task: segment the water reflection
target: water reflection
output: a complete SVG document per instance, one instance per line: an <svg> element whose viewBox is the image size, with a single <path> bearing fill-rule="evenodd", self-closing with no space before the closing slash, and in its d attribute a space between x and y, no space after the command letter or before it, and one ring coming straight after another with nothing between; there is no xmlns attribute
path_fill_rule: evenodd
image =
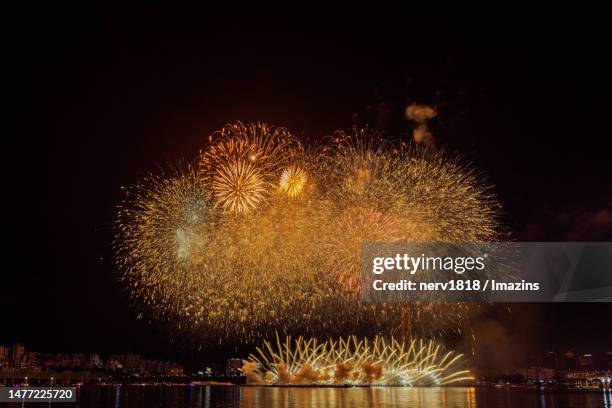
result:
<svg viewBox="0 0 612 408"><path fill-rule="evenodd" d="M584 408L599 407L612 408L612 392L556 392L539 390L456 387L429 388L379 387L365 388L319 388L273 387L203 386L190 385L172 386L115 386L84 386L79 389L77 407L84 408L112 407L117 408L150 408L154 407L185 408L213 408L298 407L393 407L397 406L470 408L485 407L580 407ZM6 404L7 407L39 407L39 404ZM76 404L59 404L53 403L53 407L69 407L74 408Z"/></svg>
<svg viewBox="0 0 612 408"><path fill-rule="evenodd" d="M612 408L612 389L609 389L607 393L606 391L604 394L604 405L602 405L606 408Z"/></svg>
<svg viewBox="0 0 612 408"><path fill-rule="evenodd" d="M473 389L459 388L401 388L397 387L347 388L274 388L246 387L242 389L241 406L245 408L252 408L264 406L287 407L291 406L338 407L385 407L396 406L429 407L435 406L446 407L476 407Z"/></svg>

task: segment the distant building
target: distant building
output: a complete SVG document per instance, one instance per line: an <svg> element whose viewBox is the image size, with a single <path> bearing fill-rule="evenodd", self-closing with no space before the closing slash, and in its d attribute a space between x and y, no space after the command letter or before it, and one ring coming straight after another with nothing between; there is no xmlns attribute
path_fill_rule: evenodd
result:
<svg viewBox="0 0 612 408"><path fill-rule="evenodd" d="M554 378L556 373L554 369L550 368L537 367L533 367L525 370L524 376L527 380L532 381L539 381L550 380Z"/></svg>
<svg viewBox="0 0 612 408"><path fill-rule="evenodd" d="M116 371L122 370L124 365L125 357L121 355L111 355L107 360L104 366L107 370Z"/></svg>
<svg viewBox="0 0 612 408"><path fill-rule="evenodd" d="M593 358L592 354L588 353L584 353L586 354L580 354L578 357L578 362L579 368L588 368L592 366L593 364Z"/></svg>
<svg viewBox="0 0 612 408"><path fill-rule="evenodd" d="M71 362L70 366L74 368L86 368L87 364L87 359L84 353L72 353L71 358Z"/></svg>
<svg viewBox="0 0 612 408"><path fill-rule="evenodd" d="M145 370L145 366L144 361L139 355L135 354L126 354L123 369L124 373L135 374L144 374Z"/></svg>
<svg viewBox="0 0 612 408"><path fill-rule="evenodd" d="M140 368L143 364L142 358L138 355L134 354L127 354L125 358L125 366L130 369Z"/></svg>
<svg viewBox="0 0 612 408"><path fill-rule="evenodd" d="M553 351L547 351L544 355L543 363L543 367L558 370L564 369L563 360L559 354Z"/></svg>
<svg viewBox="0 0 612 408"><path fill-rule="evenodd" d="M144 362L145 371L146 370L149 374L153 374L160 373L160 367L163 364L156 360L148 360Z"/></svg>
<svg viewBox="0 0 612 408"><path fill-rule="evenodd" d="M166 362L164 362L159 364L158 373L169 376L182 376L184 373L182 366L179 365L174 363Z"/></svg>
<svg viewBox="0 0 612 408"><path fill-rule="evenodd" d="M31 369L34 371L41 371L42 367L42 357L40 353L27 351L23 356L21 360L19 368L24 369Z"/></svg>
<svg viewBox="0 0 612 408"><path fill-rule="evenodd" d="M241 374L242 373L238 370L242 367L242 360L238 358L231 358L226 360L226 375L229 376L237 376Z"/></svg>
<svg viewBox="0 0 612 408"><path fill-rule="evenodd" d="M99 355L94 353L95 354L90 354L88 358L88 368L94 369L98 369L103 367L103 362L100 358Z"/></svg>
<svg viewBox="0 0 612 408"><path fill-rule="evenodd" d="M21 366L22 361L23 357L25 354L25 347L19 344L15 344L12 348L11 359L11 366L15 368L20 368Z"/></svg>
<svg viewBox="0 0 612 408"><path fill-rule="evenodd" d="M72 360L68 354L61 353L57 355L57 363L59 367L62 367L67 368L72 366Z"/></svg>
<svg viewBox="0 0 612 408"><path fill-rule="evenodd" d="M605 368L612 370L612 351L608 351L604 353L604 362Z"/></svg>
<svg viewBox="0 0 612 408"><path fill-rule="evenodd" d="M1 368L4 364L8 365L10 361L10 348L2 345L0 345L0 366Z"/></svg>
<svg viewBox="0 0 612 408"><path fill-rule="evenodd" d="M574 352L572 351L566 351L562 354L563 362L563 368L568 370L575 369L576 367L576 356Z"/></svg>

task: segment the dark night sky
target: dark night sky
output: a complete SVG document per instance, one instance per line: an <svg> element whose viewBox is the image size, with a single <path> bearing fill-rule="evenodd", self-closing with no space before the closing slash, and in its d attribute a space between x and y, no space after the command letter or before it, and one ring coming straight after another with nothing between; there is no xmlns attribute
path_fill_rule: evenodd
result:
<svg viewBox="0 0 612 408"><path fill-rule="evenodd" d="M9 118L3 151L5 248L0 289L0 345L20 341L29 348L44 351L138 352L172 356L176 351L162 331L137 320L117 280L110 247L114 207L121 197L120 186L135 182L145 172L181 157L192 160L208 134L228 122L260 120L289 127L296 134L316 139L351 124L352 113L358 113L360 122L395 133L411 131L401 112L412 101L436 105L440 113L431 126L440 143L472 160L494 185L505 207L505 221L517 240L612 240L612 199L610 159L612 69L609 48L611 33L603 12L490 10L486 19L475 10L446 16L414 11L361 9L289 14L214 14L209 10L128 9L122 10L67 10L55 9L7 12L9 34L4 36L4 65L9 67ZM528 326L533 347L604 347L612 343L612 329L601 321L612 313L612 305L523 305L503 321L512 330Z"/></svg>

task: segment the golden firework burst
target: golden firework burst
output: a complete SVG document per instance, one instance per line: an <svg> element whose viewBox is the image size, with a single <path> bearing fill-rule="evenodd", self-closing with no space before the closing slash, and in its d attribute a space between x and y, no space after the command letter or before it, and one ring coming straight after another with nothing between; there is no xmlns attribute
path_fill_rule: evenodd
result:
<svg viewBox="0 0 612 408"><path fill-rule="evenodd" d="M283 170L280 177L279 186L280 191L284 193L288 196L294 198L301 194L308 180L307 174L305 170L297 166L291 166Z"/></svg>
<svg viewBox="0 0 612 408"><path fill-rule="evenodd" d="M254 342L271 329L286 333L342 335L347 333L392 332L400 327L403 315L411 320L414 333L429 336L460 327L474 307L460 303L420 302L407 305L362 304L359 295L359 261L362 242L484 242L499 240L498 203L487 186L470 165L448 154L392 145L362 129L335 133L327 146L307 155L288 131L262 124L243 124L238 122L217 132L201 154L198 169L148 177L126 190L126 198L119 206L115 247L119 266L136 307L214 341L230 338ZM287 200L287 196L301 199Z"/></svg>
<svg viewBox="0 0 612 408"><path fill-rule="evenodd" d="M405 343L392 338L388 341L378 336L371 340L354 336L328 340L320 343L316 338L306 339L302 337L292 340L290 336L281 341L277 334L276 344L265 341L263 347L257 347L258 355L252 354L243 362L242 371L251 383L274 385L388 385L415 386L437 386L475 380L468 370L454 369L461 364L462 355L450 351L444 352L442 346L431 341L415 340Z"/></svg>
<svg viewBox="0 0 612 408"><path fill-rule="evenodd" d="M236 160L221 165L217 168L216 173L212 181L212 186L217 206L221 208L224 212L230 212L238 214L247 213L255 209L260 202L264 199L268 192L267 184L263 176L256 166L249 160Z"/></svg>
<svg viewBox="0 0 612 408"><path fill-rule="evenodd" d="M238 122L227 125L209 137L209 144L200 153L198 165L198 173L203 180L212 183L216 194L221 197L218 204L225 212L242 213L249 212L261 205L272 192L283 170L303 153L302 144L285 128L271 126L261 122L246 124Z"/></svg>

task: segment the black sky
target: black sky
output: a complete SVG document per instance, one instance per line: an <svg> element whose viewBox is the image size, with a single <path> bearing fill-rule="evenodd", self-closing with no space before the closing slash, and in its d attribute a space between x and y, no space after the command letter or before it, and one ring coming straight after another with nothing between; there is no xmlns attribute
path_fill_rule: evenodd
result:
<svg viewBox="0 0 612 408"><path fill-rule="evenodd" d="M3 145L5 261L0 280L0 345L19 341L38 351L131 351L170 356L177 351L162 331L136 319L117 280L111 249L114 207L121 197L120 187L135 182L147 171L180 158L192 160L208 134L231 120L262 121L285 126L300 136L317 139L338 128L347 128L356 112L361 123L388 130L391 135L411 131L401 112L410 101L437 105L440 114L431 125L441 144L466 156L488 177L504 205L504 220L517 240L612 240L612 198L610 160L612 67L609 46L611 30L602 10L465 10L446 14L408 10L355 9L295 11L290 14L225 11L149 8L81 10L52 8L11 11L4 41L4 63L11 71L4 78L10 107ZM602 348L612 343L612 329L601 321L612 312L610 305L571 305L521 307L507 319L510 327L529 327L534 347L563 347Z"/></svg>

